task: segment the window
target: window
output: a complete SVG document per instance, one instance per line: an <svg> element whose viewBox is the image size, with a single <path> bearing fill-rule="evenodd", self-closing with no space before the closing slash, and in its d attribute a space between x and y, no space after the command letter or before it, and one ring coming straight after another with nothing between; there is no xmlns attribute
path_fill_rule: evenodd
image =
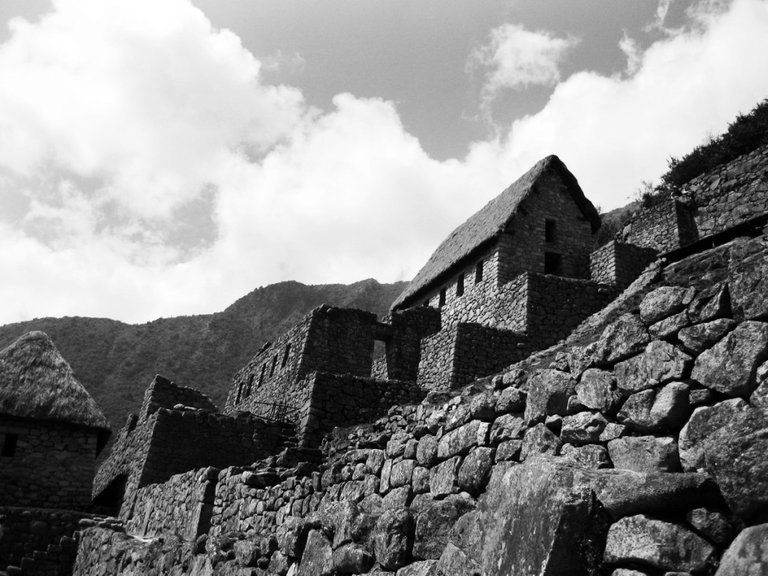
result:
<svg viewBox="0 0 768 576"><path fill-rule="evenodd" d="M560 254L549 252L545 252L545 268L544 273L547 274L558 275L562 275L562 258Z"/></svg>
<svg viewBox="0 0 768 576"><path fill-rule="evenodd" d="M458 276L457 280L456 289L456 293L457 297L463 296L464 292L464 275L463 273Z"/></svg>
<svg viewBox="0 0 768 576"><path fill-rule="evenodd" d="M252 392L254 378L254 374L252 372L249 376L248 381L246 388L245 395L246 398L250 396Z"/></svg>
<svg viewBox="0 0 768 576"><path fill-rule="evenodd" d="M552 243L556 241L556 221L551 219L545 219L545 242Z"/></svg>
<svg viewBox="0 0 768 576"><path fill-rule="evenodd" d="M18 438L18 434L5 434L3 440L2 451L0 454L3 457L13 457L16 453Z"/></svg>
<svg viewBox="0 0 768 576"><path fill-rule="evenodd" d="M239 404L241 400L242 396L243 388L243 383L241 380L238 385L236 399L236 404Z"/></svg>
<svg viewBox="0 0 768 576"><path fill-rule="evenodd" d="M483 261L481 260L476 264L475 271L475 284L482 282L483 278Z"/></svg>
<svg viewBox="0 0 768 576"><path fill-rule="evenodd" d="M277 355L275 355L272 360L269 376L272 377L274 374L277 362Z"/></svg>
<svg viewBox="0 0 768 576"><path fill-rule="evenodd" d="M430 303L428 299L424 301L423 304L424 307L429 307Z"/></svg>
<svg viewBox="0 0 768 576"><path fill-rule="evenodd" d="M267 364L265 362L262 366L260 375L259 384L260 385L264 384L263 383L264 378Z"/></svg>
<svg viewBox="0 0 768 576"><path fill-rule="evenodd" d="M442 288L439 293L439 299L438 306L441 307L445 305L446 297L446 289Z"/></svg>
<svg viewBox="0 0 768 576"><path fill-rule="evenodd" d="M282 360L281 364L281 368L283 368L286 366L288 359L291 347L292 346L289 342L286 346Z"/></svg>

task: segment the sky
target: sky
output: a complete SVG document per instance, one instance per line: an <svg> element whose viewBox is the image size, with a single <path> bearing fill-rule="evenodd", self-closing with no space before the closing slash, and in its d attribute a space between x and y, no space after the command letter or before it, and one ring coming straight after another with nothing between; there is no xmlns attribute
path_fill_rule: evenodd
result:
<svg viewBox="0 0 768 576"><path fill-rule="evenodd" d="M768 95L768 0L272 0L4 0L0 5L0 296L0 324L48 316L97 316L137 323L164 317L219 311L254 288L289 279L309 283L347 283L371 277L383 282L411 279L448 233L546 155L557 154L576 176L588 198L604 212L632 201L644 181L654 182L665 170L669 156L679 156L724 130L737 114L747 112Z"/></svg>

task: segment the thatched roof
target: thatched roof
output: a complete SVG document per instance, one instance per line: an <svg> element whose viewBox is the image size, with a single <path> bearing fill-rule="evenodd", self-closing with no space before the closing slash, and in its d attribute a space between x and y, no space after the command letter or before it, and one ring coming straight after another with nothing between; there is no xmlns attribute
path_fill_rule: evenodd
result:
<svg viewBox="0 0 768 576"><path fill-rule="evenodd" d="M536 163L531 169L485 206L457 228L442 242L427 262L393 304L393 309L411 305L410 300L436 280L449 274L478 249L484 246L501 234L524 200L537 191L537 183L543 176L554 174L565 184L567 190L586 218L592 225L593 232L600 227L600 219L597 210L585 196L574 176L557 156L551 155Z"/></svg>
<svg viewBox="0 0 768 576"><path fill-rule="evenodd" d="M26 334L0 352L0 415L51 420L108 430L108 422L101 410L83 386L76 378L72 369L56 348L46 333L35 331Z"/></svg>

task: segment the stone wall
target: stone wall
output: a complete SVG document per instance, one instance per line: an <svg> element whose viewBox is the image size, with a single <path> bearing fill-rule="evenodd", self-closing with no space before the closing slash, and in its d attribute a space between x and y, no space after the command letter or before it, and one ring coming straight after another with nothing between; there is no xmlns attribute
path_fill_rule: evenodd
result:
<svg viewBox="0 0 768 576"><path fill-rule="evenodd" d="M457 330L456 325L451 325L421 340L420 354L421 358L417 378L418 385L425 390L443 390L451 387L451 374L457 338Z"/></svg>
<svg viewBox="0 0 768 576"><path fill-rule="evenodd" d="M274 343L264 347L245 367L236 374L226 404L225 413L232 413L238 410L269 416L275 409L276 405L285 412L289 421L295 421L295 414L306 402L306 391L299 385L299 381L311 372L318 371L366 376L371 374L375 330L377 324L375 315L360 310L336 308L324 305L315 309L298 324Z"/></svg>
<svg viewBox="0 0 768 576"><path fill-rule="evenodd" d="M216 411L216 407L206 395L192 388L180 386L161 376L157 375L145 392L143 401L139 413L139 418L144 419L161 407L171 409L179 405L211 411Z"/></svg>
<svg viewBox="0 0 768 576"><path fill-rule="evenodd" d="M645 248L616 241L611 241L593 252L590 256L591 279L601 284L608 284L623 289L630 285L657 256L657 251L651 248Z"/></svg>
<svg viewBox="0 0 768 576"><path fill-rule="evenodd" d="M426 394L416 383L412 382L357 377L352 375L340 375L322 372L314 372L303 382L311 392L310 402L302 414L301 426L298 432L300 446L307 447L317 445L324 434L338 426L346 426L373 420L385 414L393 405L419 402Z"/></svg>
<svg viewBox="0 0 768 576"><path fill-rule="evenodd" d="M36 508L0 507L0 572L10 565L18 567L24 566L29 574L45 576L71 573L71 567L76 549L75 534L80 519L90 517L87 513L79 511ZM44 559L46 566L35 566L36 570L29 569L34 565L33 557Z"/></svg>
<svg viewBox="0 0 768 576"><path fill-rule="evenodd" d="M58 422L0 416L0 439L12 434L17 438L15 452L12 456L0 456L0 505L77 509L87 509L91 504L90 492L94 474L99 432L97 430Z"/></svg>
<svg viewBox="0 0 768 576"><path fill-rule="evenodd" d="M626 224L624 228L616 234L616 239L624 243L631 244L644 248L649 248L661 253L673 250L695 241L697 237L690 206L668 193L663 193L650 199L648 205L644 205Z"/></svg>
<svg viewBox="0 0 768 576"><path fill-rule="evenodd" d="M438 331L441 325L440 312L434 308L422 306L395 311L383 318L377 339L382 338L384 342L384 354L374 360L371 372L372 377L382 379L401 380L415 382L418 375L419 363L421 359L421 339Z"/></svg>
<svg viewBox="0 0 768 576"><path fill-rule="evenodd" d="M170 533L183 540L193 541L199 536L208 532L213 511L216 482L219 470L215 468L205 468L187 472L173 476L163 483L151 484L137 491L130 519L126 524L126 528L134 535L142 537L154 537Z"/></svg>
<svg viewBox="0 0 768 576"><path fill-rule="evenodd" d="M749 219L768 212L768 145L738 158L731 162L692 180L683 187L682 194L693 202L695 206L694 217L699 237L705 237L725 230Z"/></svg>

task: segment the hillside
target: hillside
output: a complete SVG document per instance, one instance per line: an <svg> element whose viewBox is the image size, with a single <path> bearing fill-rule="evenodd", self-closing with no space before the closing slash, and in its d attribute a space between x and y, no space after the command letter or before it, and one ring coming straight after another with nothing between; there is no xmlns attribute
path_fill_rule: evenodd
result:
<svg viewBox="0 0 768 576"><path fill-rule="evenodd" d="M313 308L323 303L344 307L362 308L382 316L406 283L381 284L370 278L350 285L337 284L310 286L291 281L258 288L235 302L222 312L206 315L163 318L143 324L128 324L109 319L80 317L46 318L0 326L0 349L6 346L28 331L41 330L47 333L73 368L77 376L103 409L115 430L121 426L126 415L140 405L145 388L156 373L160 373L182 385L194 387L209 395L218 406L223 405L232 376L259 348L263 342L276 337Z"/></svg>

